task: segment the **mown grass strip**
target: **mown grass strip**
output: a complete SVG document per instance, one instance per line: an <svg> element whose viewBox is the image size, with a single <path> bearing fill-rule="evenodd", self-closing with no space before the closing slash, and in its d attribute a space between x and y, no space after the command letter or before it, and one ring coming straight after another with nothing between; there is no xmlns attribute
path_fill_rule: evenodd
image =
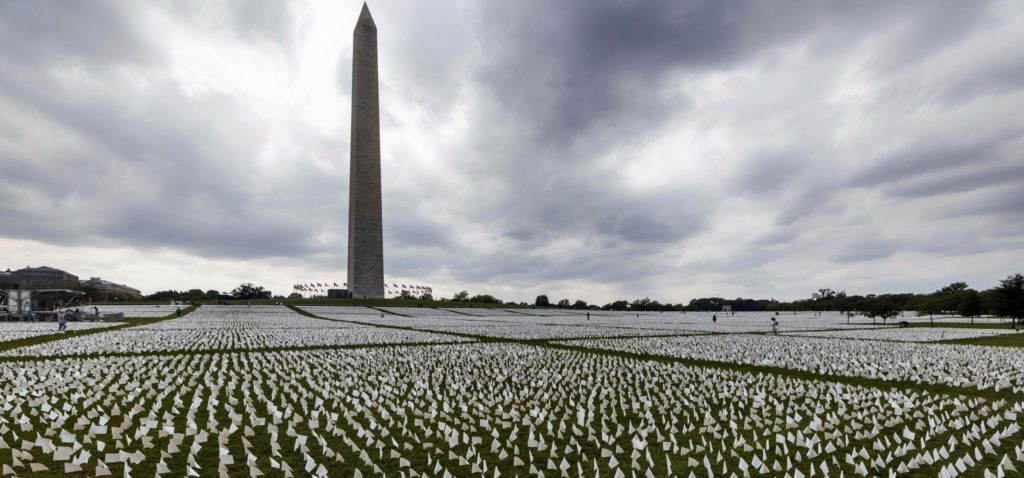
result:
<svg viewBox="0 0 1024 478"><path fill-rule="evenodd" d="M367 308L381 312L383 314L394 315L404 317L413 317L408 315L377 307L371 306L367 306ZM296 307L290 306L288 307L294 310L298 308Z"/></svg>
<svg viewBox="0 0 1024 478"><path fill-rule="evenodd" d="M1002 347L1012 347L1017 348L1024 347L1024 333L1015 333L1017 334L997 335L993 336L959 339L944 340L936 343L959 345L976 345Z"/></svg>
<svg viewBox="0 0 1024 478"><path fill-rule="evenodd" d="M515 314L534 317L545 317L545 315L528 313L528 312L516 310L506 309L506 311Z"/></svg>
<svg viewBox="0 0 1024 478"><path fill-rule="evenodd" d="M991 322L942 322L928 323L924 322L910 323L908 327L915 328L952 328L975 329L987 329L1010 330L1014 329L1014 324L1010 321L1005 322L999 322L995 323Z"/></svg>

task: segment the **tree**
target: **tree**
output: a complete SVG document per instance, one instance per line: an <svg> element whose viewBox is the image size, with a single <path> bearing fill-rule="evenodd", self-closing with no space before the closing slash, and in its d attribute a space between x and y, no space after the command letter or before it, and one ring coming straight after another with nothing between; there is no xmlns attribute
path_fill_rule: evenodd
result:
<svg viewBox="0 0 1024 478"><path fill-rule="evenodd" d="M452 298L452 301L467 301L469 297L469 295L468 291L464 290L462 290L454 295Z"/></svg>
<svg viewBox="0 0 1024 478"><path fill-rule="evenodd" d="M648 297L641 299L637 299L633 301L630 305L632 310L637 310L641 311L650 310L650 305L652 304L652 300Z"/></svg>
<svg viewBox="0 0 1024 478"><path fill-rule="evenodd" d="M816 292L812 293L812 299L816 301L825 300L836 297L837 293L836 291L826 288L820 289Z"/></svg>
<svg viewBox="0 0 1024 478"><path fill-rule="evenodd" d="M900 310L893 301L886 299L877 299L869 303L868 307L862 312L873 319L877 317L882 318L884 324L888 318L893 318L899 316Z"/></svg>
<svg viewBox="0 0 1024 478"><path fill-rule="evenodd" d="M487 294L479 294L469 299L471 302L482 303L502 304L503 302L502 300L498 299L491 295Z"/></svg>
<svg viewBox="0 0 1024 478"><path fill-rule="evenodd" d="M556 305L557 307L562 308L568 308L570 307L570 303L568 299L561 299Z"/></svg>
<svg viewBox="0 0 1024 478"><path fill-rule="evenodd" d="M936 293L943 295L954 294L967 291L969 288L968 284L964 282L954 282L949 285L942 288Z"/></svg>
<svg viewBox="0 0 1024 478"><path fill-rule="evenodd" d="M938 306L943 311L953 312L957 310L963 299L965 293L970 290L968 284L964 282L954 282L940 289L933 294L938 300Z"/></svg>
<svg viewBox="0 0 1024 478"><path fill-rule="evenodd" d="M269 298L273 295L270 291L266 290L261 286L256 286L251 283L244 283L233 289L231 294L234 298L246 300L253 299L260 299Z"/></svg>
<svg viewBox="0 0 1024 478"><path fill-rule="evenodd" d="M615 301L608 305L606 310L622 311L627 310L628 306L628 302L624 300Z"/></svg>
<svg viewBox="0 0 1024 478"><path fill-rule="evenodd" d="M928 315L934 326L933 315L942 311L940 301L935 297L922 297L917 302L917 312L918 316Z"/></svg>
<svg viewBox="0 0 1024 478"><path fill-rule="evenodd" d="M100 301L102 296L97 288L92 286L81 286L74 287L73 290L77 290L83 292L89 300L96 302Z"/></svg>
<svg viewBox="0 0 1024 478"><path fill-rule="evenodd" d="M586 309L588 305L587 302L580 300L576 300L573 305L574 310L575 309Z"/></svg>
<svg viewBox="0 0 1024 478"><path fill-rule="evenodd" d="M294 293L289 294L288 298L291 299L301 299L302 297L302 295L301 294L297 292L292 292Z"/></svg>
<svg viewBox="0 0 1024 478"><path fill-rule="evenodd" d="M537 295L535 302L535 306L542 307L549 307L550 305L549 299L547 295Z"/></svg>
<svg viewBox="0 0 1024 478"><path fill-rule="evenodd" d="M916 301L917 311L919 316L927 315L931 316L942 312L940 300L934 297L925 297Z"/></svg>
<svg viewBox="0 0 1024 478"><path fill-rule="evenodd" d="M1024 319L1024 275L1017 273L1008 276L1005 280L1000 281L1000 285L995 288L996 296L996 311L1001 315L1011 317L1013 320L1014 327Z"/></svg>
<svg viewBox="0 0 1024 478"><path fill-rule="evenodd" d="M974 324L974 318L983 312L983 304L981 300L980 295L977 291L971 290L967 290L963 294L960 302L958 306L958 313L964 317L970 317Z"/></svg>

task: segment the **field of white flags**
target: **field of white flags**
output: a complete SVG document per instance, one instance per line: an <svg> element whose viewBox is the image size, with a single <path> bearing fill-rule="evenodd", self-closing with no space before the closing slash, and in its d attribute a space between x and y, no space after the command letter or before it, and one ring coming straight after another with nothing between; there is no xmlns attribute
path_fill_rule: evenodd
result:
<svg viewBox="0 0 1024 478"><path fill-rule="evenodd" d="M794 332L790 334L796 336L871 340L876 341L924 342L933 342L1014 334L1018 333L1012 329L930 328L914 328L902 329L883 328L879 329L846 330L824 331Z"/></svg>
<svg viewBox="0 0 1024 478"><path fill-rule="evenodd" d="M53 334L58 333L58 324L55 322L37 322L19 321L17 322L0 322L0 343L10 341ZM66 323L68 331L73 334L75 331L99 329L123 324L120 322L113 322L71 321Z"/></svg>
<svg viewBox="0 0 1024 478"><path fill-rule="evenodd" d="M1024 393L1024 352L1015 348L834 339L792 336L750 335L717 335L702 337L677 337L606 340L588 340L575 345L640 354L793 369L829 376L861 377L891 381L908 381L923 384L937 384L998 390L1010 388L1017 393Z"/></svg>
<svg viewBox="0 0 1024 478"><path fill-rule="evenodd" d="M425 332L378 328L356 324L321 320L303 316L284 306L248 307L244 306L204 306L183 317L127 329L18 348L6 351L3 355L46 356L191 351L234 350L269 348L308 347L365 344L385 344L415 342L447 342L461 340L453 337Z"/></svg>
<svg viewBox="0 0 1024 478"><path fill-rule="evenodd" d="M202 306L181 317L7 349L0 363L0 476L106 476L569 477L700 477L1019 476L1024 469L1024 377L1019 348L924 343L997 332L983 329L881 327L829 313L780 317L787 329L778 336L769 333L766 314L718 316L714 322L709 314L585 312L544 309L464 309L246 306Z"/></svg>
<svg viewBox="0 0 1024 478"><path fill-rule="evenodd" d="M178 307L187 307L184 305L157 304L149 305L131 305L109 304L103 304L94 306L84 306L79 309L88 314L93 313L93 308L98 309L100 314L109 313L123 313L125 317L163 317L174 313Z"/></svg>

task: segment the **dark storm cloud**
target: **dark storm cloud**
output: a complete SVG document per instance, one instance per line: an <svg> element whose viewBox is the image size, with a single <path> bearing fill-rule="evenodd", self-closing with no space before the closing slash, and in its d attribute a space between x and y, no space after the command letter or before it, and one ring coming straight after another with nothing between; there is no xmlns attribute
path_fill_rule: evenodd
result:
<svg viewBox="0 0 1024 478"><path fill-rule="evenodd" d="M165 5L177 19L199 26L208 31L233 35L262 48L273 46L283 48L293 46L295 12L293 3L273 0L225 0L218 2L199 0L176 0Z"/></svg>
<svg viewBox="0 0 1024 478"><path fill-rule="evenodd" d="M791 182L799 179L798 174L803 170L807 163L806 153L792 150L764 151L751 158L748 163L743 165L741 171L738 175L737 187L743 192L756 195L777 193Z"/></svg>
<svg viewBox="0 0 1024 478"><path fill-rule="evenodd" d="M960 141L948 138L937 138L932 134L875 160L871 166L851 177L850 184L854 186L876 186L888 183L895 183L923 175L946 174L955 169L973 167L984 167L998 156L1006 145L1019 141L1024 135L1024 127L1016 124L1009 127L998 126L995 131L986 131L980 135L972 135ZM956 136L957 132L950 131L950 135Z"/></svg>
<svg viewBox="0 0 1024 478"><path fill-rule="evenodd" d="M844 27L850 29L890 27L895 30L894 35L878 53L872 63L873 68L888 74L897 74L941 54L980 28L986 28L992 24L992 8L998 2L963 2L955 0L940 0L935 2L924 0L920 1L864 2L861 12L869 18L853 18Z"/></svg>
<svg viewBox="0 0 1024 478"><path fill-rule="evenodd" d="M406 214L400 213L389 218L386 224L384 234L389 244L397 247L444 248L450 246L451 242L447 231L440 225L427 218L420 217L414 214Z"/></svg>
<svg viewBox="0 0 1024 478"><path fill-rule="evenodd" d="M877 260L892 256L897 250L896 245L887 241L866 241L862 242L857 242L847 245L838 251L832 258L837 262L856 262Z"/></svg>
<svg viewBox="0 0 1024 478"><path fill-rule="evenodd" d="M983 69L962 82L951 86L944 92L948 101L967 100L974 97L1016 91L1024 87L1024 58L1018 55L1000 55L1000 61L994 64L982 65Z"/></svg>
<svg viewBox="0 0 1024 478"><path fill-rule="evenodd" d="M477 74L484 97L480 130L470 144L476 143L463 164L471 178L489 177L503 187L486 187L487 198L472 215L483 222L497 210L508 237L529 247L576 234L587 235L597 244L641 243L651 255L670 243L683 241L706 228L716 213L716 198L695 198L692 191L626 193L618 172L592 168L594 157L614 150L626 157L649 136L673 134L662 126L668 116L687 113L691 100L670 84L676 78L729 68L796 42L810 41L820 50L842 50L861 43L871 30L896 28L930 53L946 40L928 43L929 23L946 25L951 17L963 18L958 30L947 29L946 36L956 38L974 28L985 5L953 2L956 12L928 13L936 5L918 1L890 7L902 15L890 15L878 4L830 4L731 2L521 2L478 5L483 32L480 39L484 54ZM738 181L739 190L747 194L780 194L792 181L804 180L778 215L780 225L829 209L832 198L841 188L815 177L801 177L807 163L823 152L812 143L791 145L787 150L767 151L750 160ZM900 23L920 12L919 18L907 27Z"/></svg>
<svg viewBox="0 0 1024 478"><path fill-rule="evenodd" d="M21 57L38 52L4 50L15 66L0 76L0 91L21 114L5 115L5 129L18 140L45 141L45 136L68 138L78 145L39 160L34 151L3 155L8 177L19 186L2 190L3 236L41 240L61 244L96 244L178 248L209 257L245 258L310 254L324 247L311 242L311 235L327 226L321 221L294 215L294 207L313 212L339 206L330 191L332 179L316 172L292 169L270 178L258 175L250 166L260 144L250 140L267 134L245 103L219 93L190 98L176 83L154 76L144 88L127 87L121 72L105 67L110 61L159 59L159 55L148 56L124 24L132 21L125 16L92 14L96 28L121 35L96 47L72 48L80 32L72 28L67 39L50 38L57 59L75 58L78 79L69 82L51 70L51 63L40 57ZM295 198L294 184L309 186ZM142 72L157 66L144 63ZM40 133L40 127L51 127L51 132ZM281 184L281 178L290 178L293 183ZM60 55L60 48L74 53Z"/></svg>
<svg viewBox="0 0 1024 478"><path fill-rule="evenodd" d="M455 283L534 287L548 283L594 283L645 296L711 273L725 284L775 290L752 275L776 263L809 262L806 278L831 267L846 268L919 250L942 257L1007 250L1019 236L1021 156L1024 129L1019 116L1024 67L1019 54L985 54L994 38L1012 45L1020 12L1011 4L980 2L539 1L435 4L411 1L372 5L380 37L386 260L388 275L443 278ZM253 259L285 257L313 265L344 264L348 131L325 132L275 116L322 101L307 91L285 91L270 114L257 110L262 98L218 84L184 85L173 73L176 56L203 53L172 50L160 25L235 43L224 51L296 67L309 52L305 37L320 12L299 3L228 0L224 2L179 1L162 5L110 2L0 2L0 158L11 187L0 189L0 238L30 238L56 244L104 244L170 248L209 258ZM351 23L337 26L337 48L313 59L328 66L339 97L348 97ZM990 228L974 241L947 225L949 218ZM673 140L686 137L723 147L692 152ZM245 74L290 77L311 72L269 70ZM904 220L932 234L933 239L901 230Z"/></svg>
<svg viewBox="0 0 1024 478"><path fill-rule="evenodd" d="M269 39L284 43L291 39L291 16L288 3L275 0L231 0L228 6L228 12L233 24L239 33L251 39L262 41Z"/></svg>
<svg viewBox="0 0 1024 478"><path fill-rule="evenodd" d="M1021 192L1020 183L1018 182L1000 188L996 188L985 192L969 202L954 205L939 212L941 216L951 218L962 218L966 216L974 217L979 216L993 216L1005 219L1009 221L1020 221L1024 216L1024 196Z"/></svg>
<svg viewBox="0 0 1024 478"><path fill-rule="evenodd" d="M906 23L902 37L907 47L884 52L894 65L932 52L972 30L987 11L985 2L836 2L679 1L650 1L542 2L494 2L481 7L486 36L481 39L486 58L479 77L508 112L534 124L535 139L566 145L591 128L606 126L608 133L627 135L645 132L678 107L682 99L659 97L666 75L672 73L691 74L726 68L792 42L811 38L824 50L839 50L860 44L871 31Z"/></svg>
<svg viewBox="0 0 1024 478"><path fill-rule="evenodd" d="M69 62L93 65L128 62L158 64L162 59L161 52L153 46L141 21L133 15L133 9L118 1L67 2L40 0L28 2L10 1L0 2L0 53L8 67L12 64L35 63L55 66Z"/></svg>
<svg viewBox="0 0 1024 478"><path fill-rule="evenodd" d="M831 183L825 178L818 178L818 181L797 190L794 198L781 204L782 208L777 212L775 223L782 226L788 226L802 219L810 218L834 202L840 191L837 186Z"/></svg>
<svg viewBox="0 0 1024 478"><path fill-rule="evenodd" d="M720 216L719 198L683 188L643 188L637 193L624 183L621 171L596 166L595 159L603 154L629 158L648 137L673 134L663 126L669 117L688 114L693 106L688 92L673 85L680 78L733 68L803 42L821 57L840 55L873 41L875 33L889 36L868 64L894 105L913 106L921 89L898 91L920 81L899 79L917 64L937 56L991 23L989 5L981 2L906 2L826 4L735 2L520 2L476 4L481 57L473 77L481 97L473 135L467 139L465 154L453 158L477 198L463 209L474 224L489 224L514 250L529 253L566 238L585 238L586 247L539 259L490 257L484 261L446 256L456 279L479 281L525 273L548 280L581 279L618 282L636 280L666 268L652 259L666 248L696 236L717 221L730 221ZM781 147L756 152L742 160L734 191L776 203L775 222L783 227L743 254L717 265L715 271L747 270L787 256L800 235L795 227L812 230L825 218L841 218L850 206L840 198L854 188L881 188L896 196L926 178L961 177L956 186L970 191L972 182L998 181L981 163L1001 164L998 155L1014 138L1014 128L986 124L979 135L938 145L932 132L846 176L840 168L811 168L840 152L826 137L835 133L827 113L817 113L789 126L809 133ZM843 264L892 257L900 248L896 241L868 241L818 253ZM1003 67L1007 78L1013 78L1013 67ZM940 84L927 86L938 95ZM597 254L613 260L594 261Z"/></svg>
<svg viewBox="0 0 1024 478"><path fill-rule="evenodd" d="M600 174L586 175L567 170L564 177L551 178L546 186L542 177L538 176L520 183L507 194L494 194L486 206L477 212L479 220L487 220L488 211L501 210L504 214L492 220L505 226L501 230L515 231L506 238L516 240L524 249L531 249L558 239L577 236L589 238L596 244L605 248L639 243L653 250L664 244L682 240L700 231L705 225L706 218L713 213L714 202L699 202L687 191L669 187L649 188L641 192L631 192L615 188L617 178Z"/></svg>
<svg viewBox="0 0 1024 478"><path fill-rule="evenodd" d="M1024 184L1024 169L1020 165L1024 157L1003 161L988 167L978 167L975 163L967 161L964 168L953 174L934 174L902 182L887 189L887 193L893 196L908 198L932 196L971 191L1002 185L1015 185Z"/></svg>

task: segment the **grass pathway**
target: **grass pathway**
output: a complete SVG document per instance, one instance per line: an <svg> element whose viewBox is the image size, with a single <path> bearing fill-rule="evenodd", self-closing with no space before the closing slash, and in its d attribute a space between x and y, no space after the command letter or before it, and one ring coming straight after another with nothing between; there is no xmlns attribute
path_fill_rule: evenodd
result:
<svg viewBox="0 0 1024 478"><path fill-rule="evenodd" d="M991 346L1002 347L1012 347L1019 348L1024 347L1024 333L1016 333L1018 334L1001 335L962 339L957 339L941 341L936 343L950 344Z"/></svg>

